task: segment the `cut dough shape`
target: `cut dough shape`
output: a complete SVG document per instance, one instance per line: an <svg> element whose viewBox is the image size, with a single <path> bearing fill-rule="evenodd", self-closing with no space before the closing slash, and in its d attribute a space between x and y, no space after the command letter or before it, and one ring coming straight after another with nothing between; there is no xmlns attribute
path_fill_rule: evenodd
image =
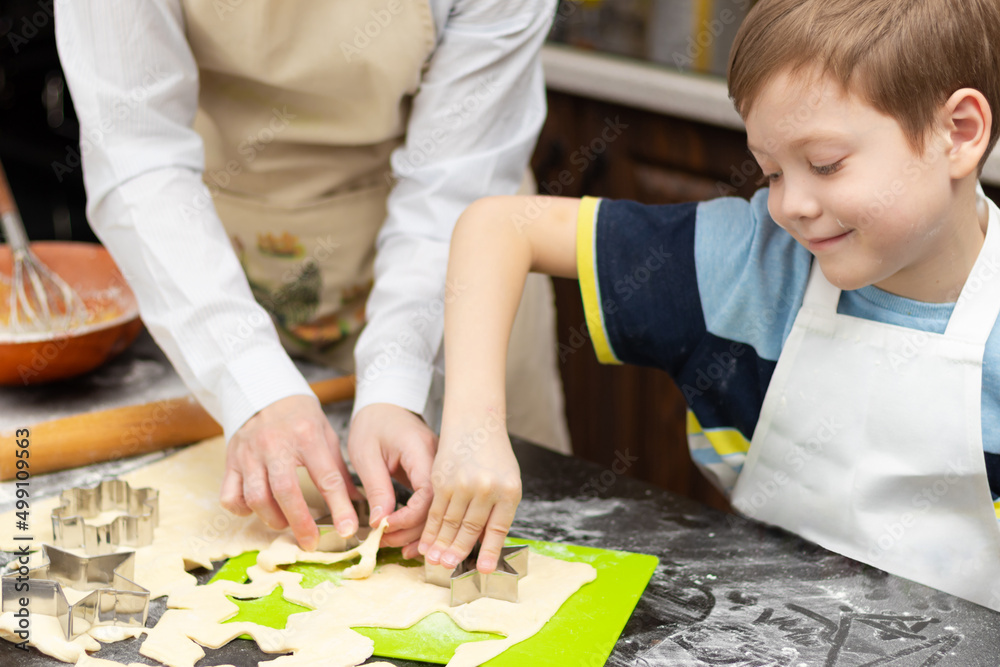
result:
<svg viewBox="0 0 1000 667"><path fill-rule="evenodd" d="M346 667L361 664L372 655L373 641L349 629L353 627L407 628L436 610L448 614L462 630L500 633L505 639L471 642L458 647L450 667L477 666L536 633L574 592L597 576L589 564L563 561L531 553L529 573L519 584L519 604L487 599L450 608L447 589L423 581L423 569L390 564L375 569L375 556L385 522L357 548L340 554L301 551L289 533L271 530L255 517L235 517L221 508L217 499L225 458L225 440L216 437L122 477L134 487L151 486L160 490L160 522L151 545L136 550L135 581L151 590L153 598L168 594L168 608L155 627L146 629L140 652L171 667L191 667L205 655L202 647L216 648L245 633L253 637L264 652L289 653L267 664L274 667L301 667L307 665ZM68 643L54 618L33 616L32 644L53 658L87 667L104 667L121 664L85 655L101 647L88 633ZM250 598L269 594L280 584L288 601L315 610L291 615L283 631L247 622L225 623L238 609L226 596ZM221 581L198 587L193 576L184 570L255 550L261 552L256 565L248 569L248 583ZM293 562L335 563L361 555L361 562L347 569L339 586L328 582L307 590L300 586L302 575L279 568ZM30 530L17 533L34 535L33 549L53 539L48 518L58 498L33 503ZM13 541L14 512L0 516L0 546L9 551L24 543ZM0 614L0 637L17 642L13 613ZM95 637L117 639L134 634L95 628Z"/></svg>

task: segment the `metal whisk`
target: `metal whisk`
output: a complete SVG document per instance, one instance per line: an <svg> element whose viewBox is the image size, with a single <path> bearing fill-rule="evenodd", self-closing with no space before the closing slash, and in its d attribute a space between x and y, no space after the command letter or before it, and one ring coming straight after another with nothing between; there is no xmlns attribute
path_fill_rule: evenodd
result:
<svg viewBox="0 0 1000 667"><path fill-rule="evenodd" d="M29 247L28 240L19 212L13 198L5 173L0 164L0 221L12 254L12 267L9 324L10 330L17 332L60 332L84 324L87 317L87 309L79 295L62 279L41 262Z"/></svg>

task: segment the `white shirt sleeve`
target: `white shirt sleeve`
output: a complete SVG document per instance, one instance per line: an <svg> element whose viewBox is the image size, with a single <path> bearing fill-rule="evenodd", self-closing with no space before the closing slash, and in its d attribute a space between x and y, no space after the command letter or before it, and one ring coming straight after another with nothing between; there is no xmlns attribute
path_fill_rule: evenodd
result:
<svg viewBox="0 0 1000 667"><path fill-rule="evenodd" d="M555 13L555 0L452 0L432 3L438 30L438 44L414 101L405 144L392 154L392 167L398 182L388 200L388 215L377 242L374 287L367 304L368 322L355 349L358 383L354 412L374 402L391 403L421 414L424 410L442 337L444 302L461 294L461 286L445 286L448 249L453 226L463 209L482 196L516 193L546 114L544 79L539 54Z"/></svg>
<svg viewBox="0 0 1000 667"><path fill-rule="evenodd" d="M80 123L82 159L90 225L113 256L137 297L143 321L191 391L222 426L228 439L252 415L275 400L312 391L281 347L270 319L254 299L201 177L204 166L203 144L191 125L197 108L198 70L185 36L180 0L74 0L55 3L57 47Z"/></svg>

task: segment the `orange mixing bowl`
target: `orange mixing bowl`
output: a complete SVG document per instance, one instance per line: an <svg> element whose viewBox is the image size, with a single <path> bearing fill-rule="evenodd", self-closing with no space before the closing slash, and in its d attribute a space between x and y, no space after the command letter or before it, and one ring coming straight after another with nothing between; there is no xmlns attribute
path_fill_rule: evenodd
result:
<svg viewBox="0 0 1000 667"><path fill-rule="evenodd" d="M128 347L142 329L135 298L108 252L101 245L75 242L36 242L31 244L32 249L42 262L67 282L81 297L87 306L88 318L86 323L68 332L40 334L14 333L9 327L9 293L12 264L11 253L8 246L0 244L0 384L9 386L35 384L70 378L93 370Z"/></svg>

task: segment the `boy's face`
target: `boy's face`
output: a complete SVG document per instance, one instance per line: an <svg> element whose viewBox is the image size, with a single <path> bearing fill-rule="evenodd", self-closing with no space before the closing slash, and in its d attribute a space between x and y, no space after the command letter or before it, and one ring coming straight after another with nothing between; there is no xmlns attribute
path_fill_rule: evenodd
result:
<svg viewBox="0 0 1000 667"><path fill-rule="evenodd" d="M928 132L924 154L915 153L897 121L849 93L828 76L778 74L765 87L747 117L748 144L770 183L769 210L774 220L816 256L828 281L846 291L873 284L896 294L926 301L949 301L944 292L933 289L943 273L954 271L956 245L969 244L958 218L968 213L956 210L947 154L947 135L937 131Z"/></svg>

